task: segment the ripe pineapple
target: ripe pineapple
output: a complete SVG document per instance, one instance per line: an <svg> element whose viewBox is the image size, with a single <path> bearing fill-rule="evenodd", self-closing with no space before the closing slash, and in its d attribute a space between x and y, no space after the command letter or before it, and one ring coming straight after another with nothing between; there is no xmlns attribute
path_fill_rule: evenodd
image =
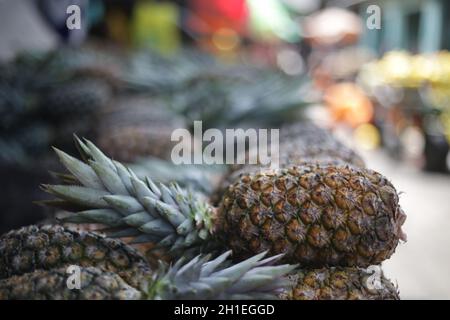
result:
<svg viewBox="0 0 450 320"><path fill-rule="evenodd" d="M74 205L79 207L78 212L66 218L66 222L91 223L100 223L117 229L111 236L122 237L134 237L136 242L152 242L173 252L200 249L217 244L232 249L239 259L267 250L272 254L285 253L284 261L310 266L338 265L345 266L366 266L379 263L391 256L400 240L405 238L401 229L405 216L398 203L398 198L395 188L380 174L368 169L314 164L246 175L228 189L219 208L215 208L197 194L186 192L175 185L158 187L149 179L142 180L119 163L108 158L90 142L77 140L84 158L92 159L86 164L60 151L56 151L62 162L75 178L78 185L43 185L44 190L60 198L59 205Z"/></svg>
<svg viewBox="0 0 450 320"><path fill-rule="evenodd" d="M395 285L381 273L379 279L375 278L372 284L370 277L374 274L365 269L350 267L345 268L337 267L307 270L296 270L295 273L289 276L290 283L280 296L281 299L290 300L400 300L398 290Z"/></svg>
<svg viewBox="0 0 450 320"><path fill-rule="evenodd" d="M110 272L106 272L94 267L81 267L80 279L81 289L68 289L67 284L68 275L66 268L62 268L47 270L39 270L29 273L0 280L0 300L104 300L133 300L140 299L142 295L140 291L128 285L121 277L114 273Z"/></svg>
<svg viewBox="0 0 450 320"><path fill-rule="evenodd" d="M124 279L128 284L137 287L141 284L142 279L149 276L151 271L145 259L134 249L115 239L108 239L90 232L78 232L59 226L52 226L48 225L43 227L31 226L11 231L0 237L0 280L15 275L20 275L40 269L48 270L74 264L82 266L93 266L102 270L116 273Z"/></svg>
<svg viewBox="0 0 450 320"><path fill-rule="evenodd" d="M288 282L285 276L296 267L288 265L271 266L280 256L262 259L265 253L260 254L240 263L230 266L228 259L230 252L226 252L213 260L209 261L209 256L198 256L186 263L184 258L180 259L172 266L168 268L164 266L147 278L149 285L139 291L126 284L117 274L103 271L97 268L85 267L81 269L81 290L69 290L66 284L67 278L66 269L40 270L20 276L14 276L0 281L0 299L155 299L159 300L194 299L202 300L207 299L276 299Z"/></svg>

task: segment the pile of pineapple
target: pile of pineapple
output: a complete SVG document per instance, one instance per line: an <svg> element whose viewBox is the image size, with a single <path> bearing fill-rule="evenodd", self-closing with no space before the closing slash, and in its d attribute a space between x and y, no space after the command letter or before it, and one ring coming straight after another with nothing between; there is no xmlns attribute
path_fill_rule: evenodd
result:
<svg viewBox="0 0 450 320"><path fill-rule="evenodd" d="M274 125L301 109L305 102L297 90L302 79L294 79L279 72L245 65L226 66L207 55L193 50L187 50L175 56L167 57L149 51L137 52L126 52L96 44L90 44L80 48L63 48L50 52L27 52L19 55L12 61L0 63L0 173L3 185L3 196L0 200L0 207L10 214L0 217L0 233L19 226L29 224L47 216L47 210L35 207L31 202L41 197L36 191L38 183L45 179L48 171L58 171L59 164L51 154L51 145L70 152L76 152L71 140L73 134L94 140L107 154L117 160L132 163L147 157L165 158L170 154L173 145L169 136L174 129L183 128L189 129L194 120L203 120L204 127L229 128L250 120Z"/></svg>
<svg viewBox="0 0 450 320"><path fill-rule="evenodd" d="M279 297L289 299L399 299L397 288L381 274L377 282L371 283L372 272L365 268L378 264L391 256L400 240L406 239L401 229L405 216L399 205L397 192L390 182L380 174L347 162L350 151L336 141L331 149L332 137L317 128L310 127L313 132L285 142L298 145L298 149L312 142L323 142L311 157L306 150L286 160L278 171L267 168L232 168L242 173L228 172L224 179L235 179L228 187L216 190L221 200L219 206L213 206L204 195L180 187L176 184L157 184L149 178L142 179L119 162L110 159L88 140L76 140L84 162L57 150L57 154L71 176L59 185L43 185L44 189L57 197L47 203L73 212L60 221L74 223L96 223L104 226L107 238L88 231L77 232L60 226L27 227L7 233L0 240L0 297L4 298L87 299L263 299ZM165 254L172 265L154 268L150 256L145 257L129 245L149 242ZM74 291L67 288L65 271L68 265L81 265L82 290ZM127 243L111 238L127 238Z"/></svg>
<svg viewBox="0 0 450 320"><path fill-rule="evenodd" d="M167 161L170 137L173 128L188 127L192 119L203 119L206 127L225 128L233 124L259 125L277 127L307 103L296 96L300 81L288 81L276 73L254 69L243 71L221 66L201 55L185 52L183 63L159 57L136 56L127 72L118 75L104 72L92 66L83 70L88 79L99 77L114 89L114 102L98 111L96 145L89 140L75 137L75 145L80 155L80 160L56 148L56 153L66 172L53 174L59 184L44 184L41 188L53 197L40 203L57 209L57 220L45 225L34 225L10 231L0 237L0 299L321 299L399 299L398 289L375 267L390 258L400 241L406 239L401 228L406 217L399 205L398 193L386 177L365 167L363 159L337 140L327 131L305 122L281 126L280 169L274 169L260 165L237 165L229 168L202 166L174 166ZM70 288L68 280L70 270L78 270L81 288Z"/></svg>

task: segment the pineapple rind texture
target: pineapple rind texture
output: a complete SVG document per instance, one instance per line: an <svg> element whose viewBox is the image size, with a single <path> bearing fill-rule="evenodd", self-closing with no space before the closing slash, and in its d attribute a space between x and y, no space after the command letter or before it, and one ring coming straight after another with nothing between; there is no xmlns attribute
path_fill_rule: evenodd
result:
<svg viewBox="0 0 450 320"><path fill-rule="evenodd" d="M212 228L211 224L212 208L201 194L183 190L176 183L166 186L162 184L157 185L150 179L141 180L131 171L118 162L114 161L107 157L89 141L83 142L77 139L78 144L84 158L88 159L87 164L56 149L61 161L78 182L74 185L43 185L44 190L67 202L89 210L82 210L70 215L61 221L76 223L98 223L103 224L116 230L106 234L111 237L133 237L133 243L153 242L159 248L166 248L174 252L180 251L184 254L185 250L198 249L204 244L211 245L210 241Z"/></svg>
<svg viewBox="0 0 450 320"><path fill-rule="evenodd" d="M29 273L0 280L0 300L134 300L141 299L142 295L141 292L127 284L119 275L111 272L106 272L94 267L80 267L80 289L69 289L67 285L70 274L66 273L66 268L60 268L49 270L39 270Z"/></svg>
<svg viewBox="0 0 450 320"><path fill-rule="evenodd" d="M150 275L151 271L145 259L138 251L119 240L105 238L91 232L78 232L55 225L49 225L41 227L31 226L8 232L0 238L0 280L15 275L19 275L41 269L46 270L72 265L84 266L93 266L102 270L116 273L128 283L136 288L146 285L146 278Z"/></svg>
<svg viewBox="0 0 450 320"><path fill-rule="evenodd" d="M350 267L345 268L341 267L326 268L307 270L296 270L293 274L288 277L290 282L282 294L280 294L280 298L284 300L400 300L398 289L382 272L371 284L371 278L375 274L366 269Z"/></svg>
<svg viewBox="0 0 450 320"><path fill-rule="evenodd" d="M271 255L285 253L284 261L298 263L303 267L344 266L357 266L364 267L381 262L391 256L400 240L405 238L401 229L405 216L399 205L397 192L390 182L380 174L368 169L355 168L348 166L332 166L316 164L306 164L302 166L276 170L268 170L248 175L243 175L239 181L229 187L222 200L217 223L222 228L217 231L237 256L246 257L269 249Z"/></svg>

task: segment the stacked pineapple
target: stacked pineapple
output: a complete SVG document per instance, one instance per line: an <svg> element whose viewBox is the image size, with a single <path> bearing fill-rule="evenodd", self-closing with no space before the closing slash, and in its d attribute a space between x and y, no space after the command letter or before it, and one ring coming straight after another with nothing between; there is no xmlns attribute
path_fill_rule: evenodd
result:
<svg viewBox="0 0 450 320"><path fill-rule="evenodd" d="M193 255L204 252L217 252L232 249L234 262L241 261L261 252L267 252L272 256L283 255L280 261L299 264L301 268L281 296L285 298L352 298L375 299L398 298L397 289L381 274L375 287L367 282L371 275L370 269L363 269L380 263L392 255L400 240L406 238L401 228L406 217L399 205L397 192L390 182L380 174L368 169L345 163L345 157L338 162L332 161L320 154L292 160L295 164L284 163L280 169L274 170L264 168L241 175L226 188L219 205L215 208L199 194L184 190L176 185L157 185L150 179L140 179L131 171L118 162L107 157L89 141L76 140L85 163L57 150L61 161L71 174L76 184L44 185L43 189L59 198L51 204L66 207L71 206L74 213L63 220L74 223L100 223L109 228L109 237L132 237L134 243L151 243L175 257ZM342 153L343 146L332 152Z"/></svg>

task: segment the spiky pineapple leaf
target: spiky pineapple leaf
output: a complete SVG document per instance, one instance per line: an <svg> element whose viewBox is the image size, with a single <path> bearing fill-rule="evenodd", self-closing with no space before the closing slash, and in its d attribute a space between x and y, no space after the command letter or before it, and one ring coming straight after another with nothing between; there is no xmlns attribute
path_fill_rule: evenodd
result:
<svg viewBox="0 0 450 320"><path fill-rule="evenodd" d="M75 136L76 145L82 155L83 161L69 155L55 148L57 154L62 163L73 177L69 178L64 174L58 174L66 184L62 185L41 185L43 190L55 196L57 201L43 202L52 205L63 206L68 209L83 208L82 210L69 210L74 212L60 220L64 222L81 223L98 223L114 230L108 234L115 237L134 237L136 242L150 241L156 244L155 248L165 247L170 250L186 250L204 244L206 239L211 239L211 224L212 209L200 195L183 189L176 184L165 185L160 183L156 184L149 178L141 179L131 170L127 168L120 163L109 158L89 140L82 140Z"/></svg>

